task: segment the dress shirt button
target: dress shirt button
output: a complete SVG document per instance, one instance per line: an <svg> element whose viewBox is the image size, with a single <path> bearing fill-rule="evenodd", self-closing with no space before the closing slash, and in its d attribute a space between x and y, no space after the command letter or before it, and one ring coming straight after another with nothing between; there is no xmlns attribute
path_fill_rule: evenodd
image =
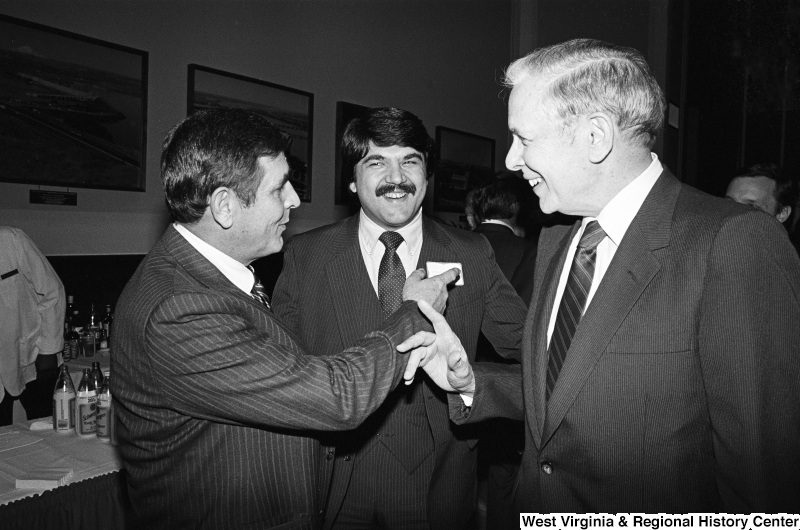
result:
<svg viewBox="0 0 800 530"><path fill-rule="evenodd" d="M548 462L542 462L540 467L542 471L543 472L548 475L552 474L553 470L552 465Z"/></svg>

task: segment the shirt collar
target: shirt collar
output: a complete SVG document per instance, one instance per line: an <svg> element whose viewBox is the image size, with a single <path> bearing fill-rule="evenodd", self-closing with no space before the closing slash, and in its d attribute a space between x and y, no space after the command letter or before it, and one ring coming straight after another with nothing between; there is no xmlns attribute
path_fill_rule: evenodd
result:
<svg viewBox="0 0 800 530"><path fill-rule="evenodd" d="M210 262L229 280L239 289L248 294L250 293L254 284L254 276L250 269L238 261L219 250L197 236L190 231L184 226L178 223L174 223L173 226L194 248Z"/></svg>
<svg viewBox="0 0 800 530"><path fill-rule="evenodd" d="M380 226L368 217L362 208L360 212L359 223L359 236L361 243L370 255L372 254L380 236L386 230ZM403 237L409 251L411 254L417 248L422 238L422 211L420 209L412 220L407 224L395 231Z"/></svg>
<svg viewBox="0 0 800 530"><path fill-rule="evenodd" d="M650 166L620 191L601 211L596 219L609 238L618 246L641 206L663 170L662 165L655 153L651 153L652 160ZM583 222L584 226L594 218L585 218Z"/></svg>

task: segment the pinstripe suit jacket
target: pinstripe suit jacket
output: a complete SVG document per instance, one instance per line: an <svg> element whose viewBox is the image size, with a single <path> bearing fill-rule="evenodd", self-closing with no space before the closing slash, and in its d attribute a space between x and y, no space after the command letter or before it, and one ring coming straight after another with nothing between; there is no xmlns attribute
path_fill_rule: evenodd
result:
<svg viewBox="0 0 800 530"><path fill-rule="evenodd" d="M384 320L380 303L367 273L358 241L359 215L294 237L288 244L284 257L284 268L276 286L273 303L282 321L305 341L314 354L325 355ZM501 355L518 357L521 334L526 308L495 263L491 248L485 238L466 231L450 228L423 217L423 243L417 267L428 261L461 262L466 284L451 290L445 316L473 360L479 332L483 331ZM426 385L423 390L429 428L434 441L436 461L428 496L429 520L432 529L462 529L474 510L476 483L475 432L464 428L458 428L449 421L445 394ZM338 511L357 456L345 459L337 457L326 514L326 527ZM394 434L393 451L414 450L415 440L411 428ZM370 433L363 429L337 439L338 451L364 439Z"/></svg>
<svg viewBox="0 0 800 530"><path fill-rule="evenodd" d="M306 356L292 334L268 310L233 285L171 226L139 267L121 295L117 308L112 348L113 393L119 417L120 452L127 470L130 496L142 528L318 528L331 465L320 473L321 447L313 432L354 428L375 409L401 378L406 358L397 354L394 346L414 332L429 326L411 301L407 303L381 329L358 341L345 352L326 358Z"/></svg>
<svg viewBox="0 0 800 530"><path fill-rule="evenodd" d="M773 217L730 201L715 198L684 185L664 171L634 219L577 330L549 402L544 401L547 359L546 330L568 244L578 227L556 227L542 231L535 273L535 287L523 341L523 393L514 395L513 374L492 373L485 367L476 368L476 392L472 410L451 398L452 419L471 422L498 415L525 417L526 448L515 497L519 510L530 512L774 512L797 510L800 493L800 264L783 230Z"/></svg>

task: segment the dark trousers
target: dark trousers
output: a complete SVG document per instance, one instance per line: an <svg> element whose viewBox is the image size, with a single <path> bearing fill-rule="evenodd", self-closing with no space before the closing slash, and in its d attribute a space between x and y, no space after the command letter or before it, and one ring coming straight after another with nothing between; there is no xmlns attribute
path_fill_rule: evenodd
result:
<svg viewBox="0 0 800 530"><path fill-rule="evenodd" d="M37 375L36 379L28 383L22 393L18 396L12 396L6 391L0 406L0 426L10 425L13 421L13 404L18 398L26 412L27 420L45 417L52 415L52 397L58 375L57 359L55 355L37 357Z"/></svg>

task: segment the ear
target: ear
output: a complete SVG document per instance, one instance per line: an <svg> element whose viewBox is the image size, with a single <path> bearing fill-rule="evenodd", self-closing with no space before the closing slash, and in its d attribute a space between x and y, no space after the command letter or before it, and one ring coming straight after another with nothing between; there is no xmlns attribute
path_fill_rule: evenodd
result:
<svg viewBox="0 0 800 530"><path fill-rule="evenodd" d="M209 209L214 220L221 228L228 230L233 224L234 211L241 206L233 190L226 187L219 187L212 192L209 203Z"/></svg>
<svg viewBox="0 0 800 530"><path fill-rule="evenodd" d="M350 182L349 187L350 191L353 193L357 193L357 190L356 183L354 180Z"/></svg>
<svg viewBox="0 0 800 530"><path fill-rule="evenodd" d="M784 222L788 219L790 215L792 210L791 206L785 206L777 213L776 217L780 223Z"/></svg>
<svg viewBox="0 0 800 530"><path fill-rule="evenodd" d="M607 114L598 112L588 116L589 134L589 159L591 163L598 164L604 161L611 152L614 144L615 134L616 130L612 119Z"/></svg>

